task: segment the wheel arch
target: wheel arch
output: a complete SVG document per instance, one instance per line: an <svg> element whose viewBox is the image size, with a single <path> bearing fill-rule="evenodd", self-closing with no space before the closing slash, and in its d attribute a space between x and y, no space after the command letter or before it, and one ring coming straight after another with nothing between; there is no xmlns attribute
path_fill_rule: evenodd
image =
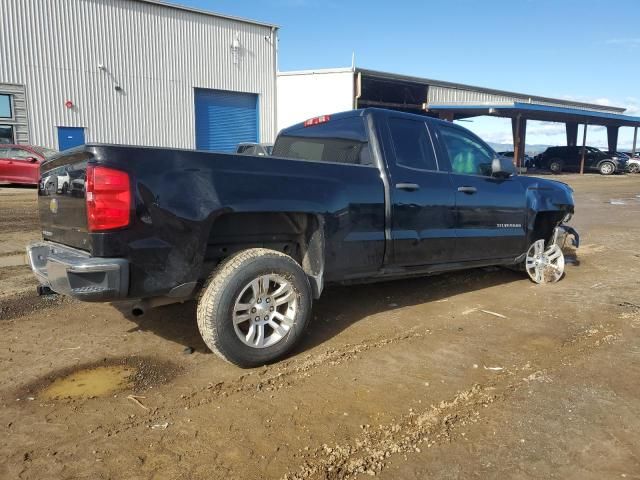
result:
<svg viewBox="0 0 640 480"><path fill-rule="evenodd" d="M290 256L302 267L310 282L314 298L318 298L323 290L323 283L325 256L324 220L322 216L310 213L266 211L264 212L226 212L217 217L211 224L205 245L204 259L200 279L206 278L221 261L240 250L259 247L275 250Z"/></svg>
<svg viewBox="0 0 640 480"><path fill-rule="evenodd" d="M551 239L554 230L562 221L566 214L565 212L559 210L545 211L536 212L529 233L529 244L530 244L537 240L544 239L546 243Z"/></svg>

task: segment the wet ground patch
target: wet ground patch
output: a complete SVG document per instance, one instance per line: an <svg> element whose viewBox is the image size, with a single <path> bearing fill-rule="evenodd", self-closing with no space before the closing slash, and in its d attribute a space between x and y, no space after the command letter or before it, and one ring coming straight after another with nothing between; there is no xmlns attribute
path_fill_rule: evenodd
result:
<svg viewBox="0 0 640 480"><path fill-rule="evenodd" d="M32 313L44 310L58 306L73 303L74 299L61 295L50 295L38 296L35 290L35 285L33 288L16 295L6 298L0 299L0 320L8 320L28 315Z"/></svg>
<svg viewBox="0 0 640 480"><path fill-rule="evenodd" d="M45 400L80 399L88 399L110 395L124 391L136 393L142 392L154 386L169 383L179 372L181 368L170 362L158 360L148 357L128 357L126 358L106 358L96 362L87 363L69 367L49 373L25 386L17 393L17 397L32 398L39 398Z"/></svg>

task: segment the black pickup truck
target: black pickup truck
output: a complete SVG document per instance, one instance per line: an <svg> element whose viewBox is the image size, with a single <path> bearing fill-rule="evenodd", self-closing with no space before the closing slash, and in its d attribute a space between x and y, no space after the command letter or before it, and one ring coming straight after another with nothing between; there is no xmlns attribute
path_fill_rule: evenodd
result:
<svg viewBox="0 0 640 480"><path fill-rule="evenodd" d="M31 266L43 287L85 301L137 300L131 311L136 316L151 307L198 298L197 321L203 339L213 352L240 366L256 366L279 358L293 347L308 322L313 299L320 297L324 284L392 279L491 265L524 265L531 272L553 264L561 254L551 253L563 223L574 211L572 189L559 182L515 175L511 161L500 157L476 135L454 124L427 117L378 109L365 109L314 118L281 131L275 143L272 157L238 155L186 150L91 144L66 151L42 165L39 210L43 240L27 247ZM70 188L63 192L45 188L45 180L57 176L67 177Z"/></svg>

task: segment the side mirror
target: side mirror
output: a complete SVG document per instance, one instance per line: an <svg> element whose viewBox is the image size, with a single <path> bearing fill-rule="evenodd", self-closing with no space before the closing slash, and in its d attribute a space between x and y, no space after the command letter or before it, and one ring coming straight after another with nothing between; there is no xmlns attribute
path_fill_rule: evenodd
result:
<svg viewBox="0 0 640 480"><path fill-rule="evenodd" d="M508 158L500 156L496 156L492 161L492 176L500 178L506 178L516 173L516 170L512 160Z"/></svg>
<svg viewBox="0 0 640 480"><path fill-rule="evenodd" d="M34 163L38 161L38 159L34 157L27 157L26 160L31 163Z"/></svg>

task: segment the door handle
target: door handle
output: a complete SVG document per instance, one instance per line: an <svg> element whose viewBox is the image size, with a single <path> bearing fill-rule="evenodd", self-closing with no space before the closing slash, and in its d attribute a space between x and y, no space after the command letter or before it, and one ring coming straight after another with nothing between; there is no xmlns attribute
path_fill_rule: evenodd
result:
<svg viewBox="0 0 640 480"><path fill-rule="evenodd" d="M476 187L468 186L461 186L457 188L458 192L460 192L468 194L475 194L477 191Z"/></svg>
<svg viewBox="0 0 640 480"><path fill-rule="evenodd" d="M414 191L419 190L420 186L418 184L412 183L398 183L394 186L398 189L408 191Z"/></svg>

